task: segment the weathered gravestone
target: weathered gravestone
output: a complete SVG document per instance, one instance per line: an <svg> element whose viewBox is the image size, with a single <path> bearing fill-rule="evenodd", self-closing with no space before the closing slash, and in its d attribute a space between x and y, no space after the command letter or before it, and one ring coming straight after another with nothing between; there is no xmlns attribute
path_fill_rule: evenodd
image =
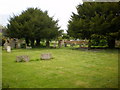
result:
<svg viewBox="0 0 120 90"><path fill-rule="evenodd" d="M4 44L4 49L7 50L7 46L10 44L6 41Z"/></svg>
<svg viewBox="0 0 120 90"><path fill-rule="evenodd" d="M53 47L56 48L57 42L56 44L55 42Z"/></svg>
<svg viewBox="0 0 120 90"><path fill-rule="evenodd" d="M62 46L61 42L63 41L61 40L59 40L58 43L58 47L61 48Z"/></svg>
<svg viewBox="0 0 120 90"><path fill-rule="evenodd" d="M26 46L25 41L20 39L17 39L16 42L16 48L25 48ZM23 45L24 43L24 47Z"/></svg>
<svg viewBox="0 0 120 90"><path fill-rule="evenodd" d="M17 56L16 58L16 62L29 62L30 60L29 56L25 55L21 55L23 56Z"/></svg>
<svg viewBox="0 0 120 90"><path fill-rule="evenodd" d="M47 60L52 59L52 55L49 53L45 53L47 54L41 54L41 57L39 57L43 60Z"/></svg>
<svg viewBox="0 0 120 90"><path fill-rule="evenodd" d="M19 43L17 43L17 48L21 48L21 44Z"/></svg>
<svg viewBox="0 0 120 90"><path fill-rule="evenodd" d="M12 49L15 48L15 43L16 45L15 39L10 39L9 42Z"/></svg>

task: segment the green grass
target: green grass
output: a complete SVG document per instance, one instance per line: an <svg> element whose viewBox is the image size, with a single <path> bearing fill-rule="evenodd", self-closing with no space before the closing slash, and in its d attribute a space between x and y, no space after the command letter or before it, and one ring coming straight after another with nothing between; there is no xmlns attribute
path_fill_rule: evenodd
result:
<svg viewBox="0 0 120 90"><path fill-rule="evenodd" d="M15 49L10 53L5 52L7 51L3 51L2 58L2 75L3 87L16 88L117 88L118 86L118 51L116 50L101 50L97 51L89 50L91 51L85 50L73 50L69 48L63 48L59 49L28 49L30 50L24 49ZM30 57L31 61L29 62L23 62L19 63L15 62L16 56L21 55L25 55L23 54L31 56ZM37 60L40 58L40 54L44 53L48 53L48 52L52 54L54 58L51 60L46 60L48 61L42 60Z"/></svg>

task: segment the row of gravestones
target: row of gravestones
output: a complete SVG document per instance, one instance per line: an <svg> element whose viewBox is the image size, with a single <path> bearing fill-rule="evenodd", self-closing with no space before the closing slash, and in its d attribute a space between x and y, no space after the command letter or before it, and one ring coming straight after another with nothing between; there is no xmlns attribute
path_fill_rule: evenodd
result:
<svg viewBox="0 0 120 90"><path fill-rule="evenodd" d="M22 48L22 45L26 43L25 42L24 40L13 39L10 39L6 40L4 44L4 48L2 48L7 50L7 46L10 46L12 48L10 49L17 48ZM60 40L59 42L58 40L58 47L62 47L64 45L64 41ZM24 48L29 48L27 49L32 48L25 45ZM55 42L53 47L55 47L56 49L57 43L56 44Z"/></svg>
<svg viewBox="0 0 120 90"><path fill-rule="evenodd" d="M24 40L14 39L7 39L4 44L4 45L3 49L6 50L8 51L6 52L11 52L11 49L16 48L22 48L22 45L26 43L25 42ZM26 48L25 44L24 47L25 48Z"/></svg>
<svg viewBox="0 0 120 90"><path fill-rule="evenodd" d="M3 49L7 50L7 52L11 52L11 49L16 48L22 48L21 44L22 45L25 44L25 41L23 40L13 39L9 39L5 41ZM64 45L64 41L60 41L59 40L58 45L59 48L63 46ZM29 47L25 45L24 46L24 48L29 49L31 49L33 47ZM58 43L54 43L54 46L52 47L56 48L57 44Z"/></svg>
<svg viewBox="0 0 120 90"><path fill-rule="evenodd" d="M57 46L58 43L58 46L60 48L65 45L64 44L65 41L64 40L60 40L57 42L59 43L55 42L54 41L53 48L56 48Z"/></svg>
<svg viewBox="0 0 120 90"><path fill-rule="evenodd" d="M8 39L10 40L6 40L6 42L4 44L4 48L2 48L8 51L6 52L11 52L11 49L16 48L22 48L22 46L20 46L24 44L24 48L29 49L33 47L29 47L25 45L25 41L24 40L12 39ZM67 41L61 40L58 41L58 47L60 48L64 45L66 48L67 44L68 43L64 43ZM52 47L56 48L57 44L57 43L54 43L54 46ZM71 44L70 44L71 46L73 45Z"/></svg>
<svg viewBox="0 0 120 90"><path fill-rule="evenodd" d="M30 61L30 57L27 55L20 55L22 56L17 56L16 58L16 62L29 62ZM52 59L52 55L49 53L44 53L46 54L41 54L40 59L44 60L48 60Z"/></svg>
<svg viewBox="0 0 120 90"><path fill-rule="evenodd" d="M21 45L26 42L23 40L13 39L9 39L5 41L4 45L4 49L7 49L7 46L10 46L12 48L10 49L17 48L21 48Z"/></svg>

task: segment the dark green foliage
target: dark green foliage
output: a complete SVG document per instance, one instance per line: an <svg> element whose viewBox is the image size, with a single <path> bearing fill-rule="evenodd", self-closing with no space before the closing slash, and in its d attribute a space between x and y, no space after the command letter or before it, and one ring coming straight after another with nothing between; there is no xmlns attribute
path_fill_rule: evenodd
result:
<svg viewBox="0 0 120 90"><path fill-rule="evenodd" d="M101 35L94 34L90 37L92 37L91 40L92 38L91 42L93 46L107 46L107 41L105 36Z"/></svg>
<svg viewBox="0 0 120 90"><path fill-rule="evenodd" d="M86 38L90 40L91 41L93 35L97 35L104 36L106 39L109 47L111 48L115 47L114 42L115 44L115 39L119 39L120 29L120 2L93 2L89 3L91 2L87 2L85 3L81 4L83 5L78 5L77 8L77 12L79 13L75 14L73 13L72 17L71 15L71 20L69 21L68 28L68 33L69 35L74 37L77 38L81 38L85 39ZM100 40L99 41L100 43Z"/></svg>
<svg viewBox="0 0 120 90"><path fill-rule="evenodd" d="M39 9L35 8L28 8L27 10L22 12L19 16L15 16L14 14L14 16L10 18L9 23L11 24L8 24L8 28L7 32L9 37L16 38L25 38L27 44L28 46L30 41L31 42L31 46L34 47L35 43L34 45L35 39L37 43L36 44L36 45L40 45L40 41L41 39L45 39L49 41L50 40L56 38L58 35L58 30L59 28L57 22L58 24L58 19L57 21L53 20L53 18L48 16L48 15L47 11L44 12Z"/></svg>
<svg viewBox="0 0 120 90"><path fill-rule="evenodd" d="M62 38L65 39L70 39L70 36L68 34L64 33L63 34Z"/></svg>

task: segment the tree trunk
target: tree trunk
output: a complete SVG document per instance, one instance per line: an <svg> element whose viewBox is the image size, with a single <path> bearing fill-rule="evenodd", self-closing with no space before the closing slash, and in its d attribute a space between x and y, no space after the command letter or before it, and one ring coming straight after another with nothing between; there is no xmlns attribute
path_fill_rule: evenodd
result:
<svg viewBox="0 0 120 90"><path fill-rule="evenodd" d="M40 39L36 39L36 46L40 46Z"/></svg>
<svg viewBox="0 0 120 90"><path fill-rule="evenodd" d="M91 39L89 39L88 46L88 50L92 49L91 48Z"/></svg>
<svg viewBox="0 0 120 90"><path fill-rule="evenodd" d="M46 47L50 48L48 47L50 47L50 43L49 40L46 40Z"/></svg>
<svg viewBox="0 0 120 90"><path fill-rule="evenodd" d="M111 37L110 38L109 37L107 41L108 43L108 48L115 48L115 39Z"/></svg>
<svg viewBox="0 0 120 90"><path fill-rule="evenodd" d="M34 39L30 39L31 43L31 46L34 47Z"/></svg>
<svg viewBox="0 0 120 90"><path fill-rule="evenodd" d="M67 47L67 42L64 42L64 47Z"/></svg>
<svg viewBox="0 0 120 90"><path fill-rule="evenodd" d="M26 45L29 46L29 40L30 39L26 38L25 37Z"/></svg>

